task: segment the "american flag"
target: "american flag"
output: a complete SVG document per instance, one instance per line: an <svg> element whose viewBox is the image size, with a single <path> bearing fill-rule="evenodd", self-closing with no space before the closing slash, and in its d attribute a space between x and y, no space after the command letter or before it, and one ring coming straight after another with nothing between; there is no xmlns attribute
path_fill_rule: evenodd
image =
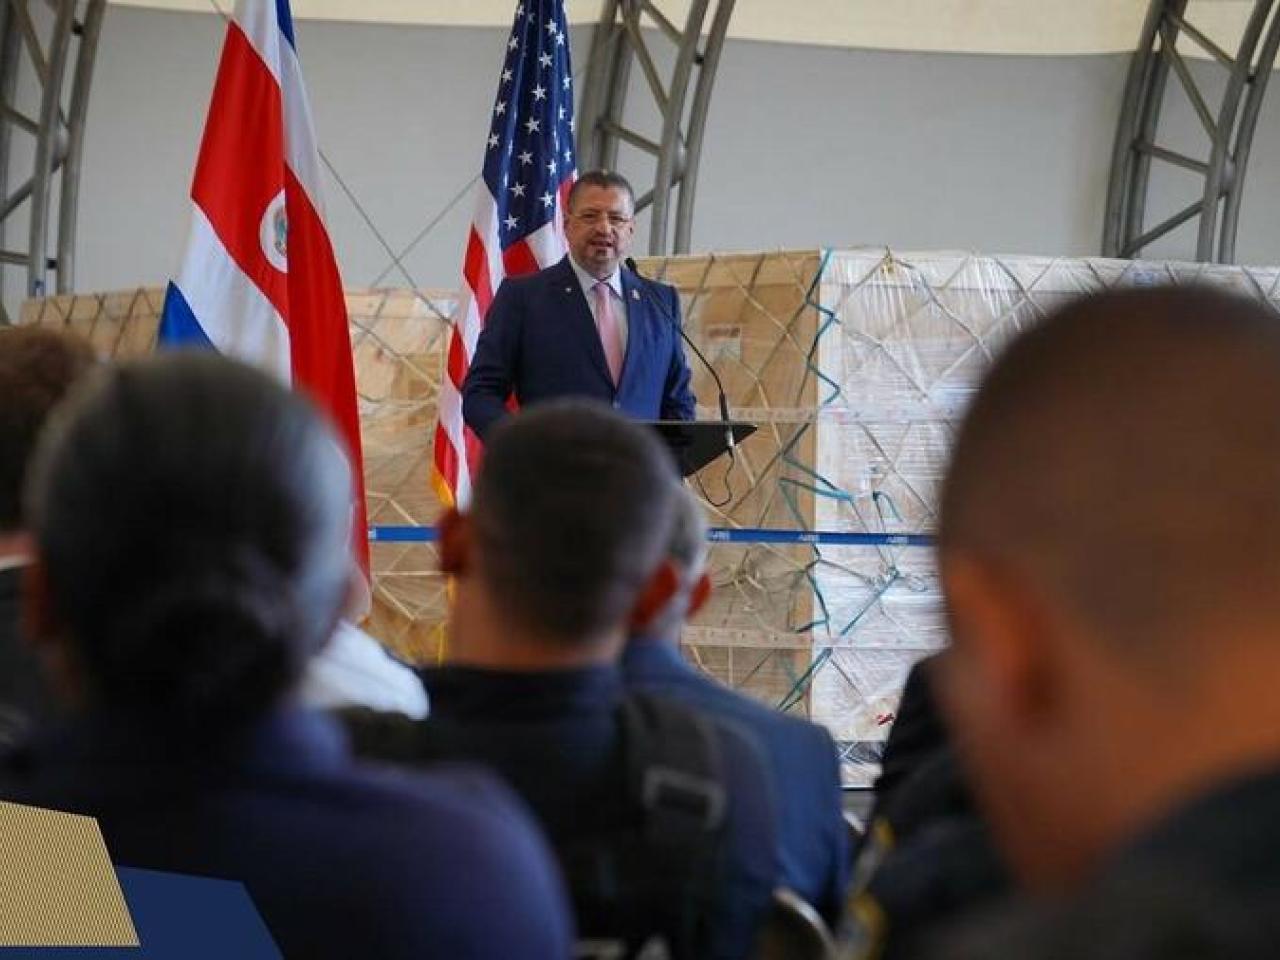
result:
<svg viewBox="0 0 1280 960"><path fill-rule="evenodd" d="M491 301L504 277L531 273L555 263L566 254L562 215L575 174L573 98L569 41L562 0L526 0L517 6L512 32L508 41L485 146L482 182L477 185L477 206L467 241L463 268L464 286L454 318L446 371L441 387L435 439L433 479L442 501L464 505L469 501L472 475L479 459L480 441L463 423L461 389Z"/></svg>

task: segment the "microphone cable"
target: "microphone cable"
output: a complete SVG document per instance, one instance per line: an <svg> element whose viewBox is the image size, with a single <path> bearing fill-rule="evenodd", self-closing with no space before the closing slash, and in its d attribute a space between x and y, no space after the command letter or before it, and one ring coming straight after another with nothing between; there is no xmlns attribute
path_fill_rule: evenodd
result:
<svg viewBox="0 0 1280 960"><path fill-rule="evenodd" d="M718 372L668 309L653 294L649 288L647 279L640 271L633 257L627 257L623 264L642 282L640 286L647 301L674 327L681 338L695 354L712 376L718 392L718 403L721 419L725 427L725 442L729 460L723 480L726 491L726 498L720 502L715 501L707 492L699 474L695 474L694 478L704 498L709 504L718 509L730 503L733 498L731 476L736 463L736 443L729 413L726 391Z"/></svg>

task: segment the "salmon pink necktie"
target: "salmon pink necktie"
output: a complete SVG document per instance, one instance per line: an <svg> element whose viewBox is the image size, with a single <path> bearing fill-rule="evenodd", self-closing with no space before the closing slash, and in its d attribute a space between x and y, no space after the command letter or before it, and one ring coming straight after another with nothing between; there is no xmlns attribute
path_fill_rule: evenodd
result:
<svg viewBox="0 0 1280 960"><path fill-rule="evenodd" d="M593 288L596 301L595 319L610 373L615 387L619 384L623 358L620 331L614 309L613 299L609 285L604 281L598 281Z"/></svg>

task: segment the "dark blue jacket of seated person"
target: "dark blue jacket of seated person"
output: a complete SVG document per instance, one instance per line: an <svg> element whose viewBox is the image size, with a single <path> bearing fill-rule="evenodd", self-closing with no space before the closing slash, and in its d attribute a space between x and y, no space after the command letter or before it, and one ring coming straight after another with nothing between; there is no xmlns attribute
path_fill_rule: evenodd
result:
<svg viewBox="0 0 1280 960"><path fill-rule="evenodd" d="M214 746L195 737L173 737L163 726L99 715L40 739L5 759L3 787L7 799L98 817L112 861L120 865L242 881L285 957L316 958L566 958L572 949L572 928L558 870L523 806L490 773L459 766L423 774L354 765L341 727L321 714L298 711L276 713L241 736Z"/></svg>
<svg viewBox="0 0 1280 960"><path fill-rule="evenodd" d="M677 326L680 321L680 300L674 288L619 268L628 332L619 385L613 384L593 314L567 255L558 263L529 276L504 279L491 305L463 386L463 411L467 425L482 438L507 413L506 400L512 393L523 407L563 396L588 396L638 419L694 419L696 401L690 389L690 374Z"/></svg>
<svg viewBox="0 0 1280 960"><path fill-rule="evenodd" d="M632 815L620 711L625 694L618 671L612 667L522 673L454 667L422 672L433 705L430 719L415 722L391 715L351 715L355 748L389 759L419 763L448 758L482 761L496 769L530 806L560 857L579 909L579 933L583 941L602 942L612 930L607 918L585 915L581 887L573 888L581 873L582 838L627 835ZM769 780L755 746L739 733L721 725L699 720L715 739L726 784L722 859L715 890L699 889L714 901L706 911L708 944L697 960L724 960L748 956L777 878L776 842ZM659 881L672 889L687 878L678 874ZM676 706L685 717L693 712Z"/></svg>
<svg viewBox="0 0 1280 960"><path fill-rule="evenodd" d="M782 882L806 899L833 925L843 908L851 853L842 811L837 754L830 734L815 724L784 715L734 691L703 674L685 660L674 645L658 640L632 639L625 648L621 663L623 678L629 688L654 692L679 700L747 731L761 748L773 779L778 818Z"/></svg>

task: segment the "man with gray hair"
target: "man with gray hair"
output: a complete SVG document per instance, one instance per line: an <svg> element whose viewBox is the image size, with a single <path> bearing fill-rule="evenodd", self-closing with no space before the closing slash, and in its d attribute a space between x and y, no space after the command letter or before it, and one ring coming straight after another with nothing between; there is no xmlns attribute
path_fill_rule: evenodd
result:
<svg viewBox="0 0 1280 960"><path fill-rule="evenodd" d="M837 922L842 906L850 856L847 830L842 817L837 755L830 735L820 726L777 712L710 679L687 662L678 650L681 628L708 600L712 587L707 568L707 526L701 505L684 487L677 485L677 511L666 552L668 568L677 587L670 600L636 627L622 656L622 671L627 687L673 698L747 731L762 749L770 771L779 818L779 841L783 883L814 905L831 925Z"/></svg>

